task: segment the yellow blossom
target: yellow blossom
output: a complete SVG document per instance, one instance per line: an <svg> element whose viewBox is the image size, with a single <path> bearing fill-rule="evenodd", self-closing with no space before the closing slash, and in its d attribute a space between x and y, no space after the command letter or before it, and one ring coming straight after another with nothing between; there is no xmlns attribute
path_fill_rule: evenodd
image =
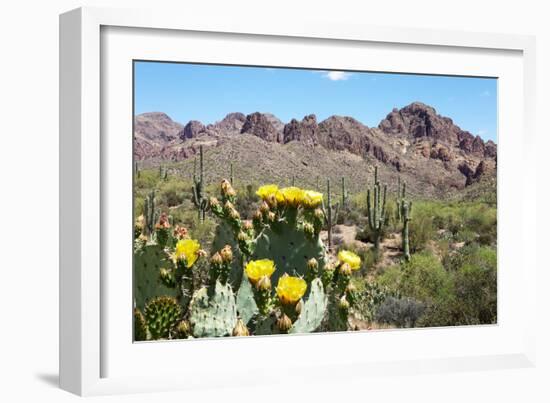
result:
<svg viewBox="0 0 550 403"><path fill-rule="evenodd" d="M285 204L291 207L297 207L303 202L305 194L304 190L297 187L287 187L280 190Z"/></svg>
<svg viewBox="0 0 550 403"><path fill-rule="evenodd" d="M177 242L173 256L174 260L177 261L184 258L186 262L186 266L189 268L193 266L197 259L199 255L200 245L198 241L190 239L184 239Z"/></svg>
<svg viewBox="0 0 550 403"><path fill-rule="evenodd" d="M257 190L256 194L263 200L267 200L271 195L275 195L278 191L279 190L277 185L273 184L270 184L262 186Z"/></svg>
<svg viewBox="0 0 550 403"><path fill-rule="evenodd" d="M265 276L270 277L276 269L274 261L267 259L261 259L248 262L245 268L246 275L252 284L255 285L261 278Z"/></svg>
<svg viewBox="0 0 550 403"><path fill-rule="evenodd" d="M322 202L323 200L323 195L322 193L311 190L305 190L304 192L303 203L305 207L310 208L315 208L319 206Z"/></svg>
<svg viewBox="0 0 550 403"><path fill-rule="evenodd" d="M302 297L305 293L307 288L307 282L301 278L284 275L279 278L278 284L276 288L277 295L282 303L287 305L296 304Z"/></svg>
<svg viewBox="0 0 550 403"><path fill-rule="evenodd" d="M338 259L342 264L347 263L353 271L358 270L361 266L361 258L353 252L345 250L343 250L338 253Z"/></svg>

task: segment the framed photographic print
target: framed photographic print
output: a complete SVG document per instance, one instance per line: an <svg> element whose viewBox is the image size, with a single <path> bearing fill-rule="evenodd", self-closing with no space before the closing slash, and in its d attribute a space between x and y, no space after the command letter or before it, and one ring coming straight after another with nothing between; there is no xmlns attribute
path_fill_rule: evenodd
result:
<svg viewBox="0 0 550 403"><path fill-rule="evenodd" d="M526 191L534 182L532 121L534 41L531 37L319 24L313 21L284 27L198 19L186 25L170 14L132 10L78 9L61 16L61 151L60 380L63 388L79 394L99 394L275 382L303 369L305 381L333 378L337 368L364 374L530 366L534 355L532 324L525 314L532 307L536 264L526 250L534 213L525 207Z"/></svg>

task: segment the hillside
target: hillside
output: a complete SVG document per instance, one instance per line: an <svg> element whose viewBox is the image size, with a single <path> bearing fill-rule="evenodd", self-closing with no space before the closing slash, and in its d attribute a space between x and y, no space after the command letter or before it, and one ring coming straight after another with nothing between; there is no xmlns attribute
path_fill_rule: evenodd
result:
<svg viewBox="0 0 550 403"><path fill-rule="evenodd" d="M190 175L194 157L201 144L204 148L209 177L214 181L228 174L230 161L234 166L236 179L245 178L248 183L275 182L287 185L294 175L301 186L316 186L328 177L336 181L343 176L347 178L352 192L359 192L370 176L374 166L378 164L383 181L393 184L398 176L407 181L410 191L419 196L445 196L459 192L475 183L496 177L497 146L492 141L484 142L481 138L461 129L450 118L438 115L433 107L417 102L389 113L376 128L370 128L351 117L333 116L319 123L314 115L309 115L300 120L293 119L285 124L272 114L256 112L246 116L241 113L230 113L222 121L206 125L197 121L190 121L185 126L173 121L163 113L138 114L135 119L135 158L141 166L166 165L173 171L185 176Z"/></svg>

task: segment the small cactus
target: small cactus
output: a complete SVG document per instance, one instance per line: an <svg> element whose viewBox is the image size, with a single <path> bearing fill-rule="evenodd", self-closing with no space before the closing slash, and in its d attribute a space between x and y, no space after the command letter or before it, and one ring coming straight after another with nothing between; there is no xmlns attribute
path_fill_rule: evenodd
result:
<svg viewBox="0 0 550 403"><path fill-rule="evenodd" d="M179 321L183 311L175 298L167 296L161 296L153 299L146 304L144 315L146 319L148 329L152 339L156 340L170 337L172 331Z"/></svg>
<svg viewBox="0 0 550 403"><path fill-rule="evenodd" d="M327 202L326 206L323 200L322 209L327 230L328 246L330 252L333 248L332 235L333 228L336 224L340 206L339 202L333 205L331 199L331 190L330 179L327 179Z"/></svg>
<svg viewBox="0 0 550 403"><path fill-rule="evenodd" d="M204 182L203 150L203 149L202 144L199 148L199 172L197 176L197 159L194 160L193 183L192 191L193 193L193 202L196 207L198 211L198 216L199 222L203 222L205 219L206 212L208 205L208 200L204 192L205 185Z"/></svg>
<svg viewBox="0 0 550 403"><path fill-rule="evenodd" d="M369 188L367 191L368 224L374 236L374 243L375 253L379 254L380 248L380 243L384 227L386 223L386 195L387 187L385 184L382 189L380 182L378 180L378 167L375 167L374 180L374 184L372 190Z"/></svg>
<svg viewBox="0 0 550 403"><path fill-rule="evenodd" d="M410 215L412 208L412 201L405 201L406 191L406 183L402 183L402 189L400 189L400 195L398 201L398 210L399 218L402 223L402 244L403 256L406 261L410 260L409 233L409 223L411 219ZM401 185L400 181L398 185Z"/></svg>

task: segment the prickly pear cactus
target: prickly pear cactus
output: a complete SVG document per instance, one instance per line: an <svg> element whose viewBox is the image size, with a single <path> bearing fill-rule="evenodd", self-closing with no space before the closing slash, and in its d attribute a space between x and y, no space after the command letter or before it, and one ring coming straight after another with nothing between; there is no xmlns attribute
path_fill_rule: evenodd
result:
<svg viewBox="0 0 550 403"><path fill-rule="evenodd" d="M197 291L193 297L189 309L189 320L193 329L193 335L196 337L214 337L227 336L231 334L237 321L237 311L234 293L229 283L223 285L218 281L213 285L208 287L204 287Z"/></svg>
<svg viewBox="0 0 550 403"><path fill-rule="evenodd" d="M284 274L303 276L306 274L307 263L311 258L315 258L319 263L320 271L324 268L326 256L325 248L322 242L319 238L308 238L302 228L288 223L280 223L276 226L269 227L263 230L256 240L256 246L252 257L254 260L259 259L267 258L271 259L275 262L277 269L272 278L272 282L276 284L280 276Z"/></svg>
<svg viewBox="0 0 550 403"><path fill-rule="evenodd" d="M182 311L180 306L175 298L167 296L161 296L154 298L147 303L144 314L147 324L148 329L152 339L155 340L169 337L172 331L178 323L182 315Z"/></svg>
<svg viewBox="0 0 550 403"><path fill-rule="evenodd" d="M234 254L232 263L231 264L231 271L229 277L229 281L235 291L243 281L242 256L239 246L232 229L226 221L221 221L219 225L217 226L214 239L212 243L212 250L221 250L226 245L230 246Z"/></svg>
<svg viewBox="0 0 550 403"><path fill-rule="evenodd" d="M308 299L303 305L299 316L289 331L289 333L308 333L316 331L320 326L326 313L328 301L321 280L317 278L311 282L311 288Z"/></svg>
<svg viewBox="0 0 550 403"><path fill-rule="evenodd" d="M237 311L239 318L245 323L243 324L248 324L253 317L258 313L258 308L254 298L254 293L251 285L246 275L244 275L236 297Z"/></svg>
<svg viewBox="0 0 550 403"><path fill-rule="evenodd" d="M176 290L168 287L160 280L160 269L171 267L173 264L167 255L161 247L157 245L146 245L134 255L134 277L135 285L134 290L135 307L141 310L145 308L146 303L152 298L159 295L176 296Z"/></svg>

